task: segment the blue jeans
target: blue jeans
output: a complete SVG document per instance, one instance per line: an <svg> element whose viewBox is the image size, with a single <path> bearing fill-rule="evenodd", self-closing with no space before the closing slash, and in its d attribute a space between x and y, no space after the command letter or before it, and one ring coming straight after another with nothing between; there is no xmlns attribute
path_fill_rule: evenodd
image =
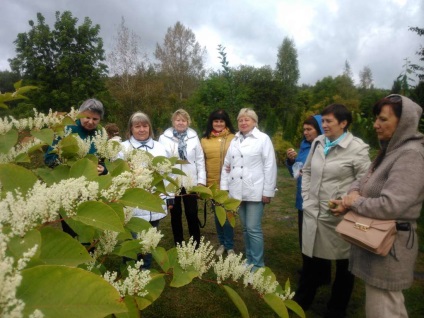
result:
<svg viewBox="0 0 424 318"><path fill-rule="evenodd" d="M215 221L216 229L220 245L223 245L227 251L231 249L233 249L234 243L234 230L227 218L223 226L222 227L216 215L215 213Z"/></svg>
<svg viewBox="0 0 424 318"><path fill-rule="evenodd" d="M242 202L239 208L239 214L242 225L242 228L245 245L247 263L254 266L252 270L256 270L259 268L264 266L264 245L263 234L261 224L262 214L263 216L264 205L262 202L258 202L242 201Z"/></svg>

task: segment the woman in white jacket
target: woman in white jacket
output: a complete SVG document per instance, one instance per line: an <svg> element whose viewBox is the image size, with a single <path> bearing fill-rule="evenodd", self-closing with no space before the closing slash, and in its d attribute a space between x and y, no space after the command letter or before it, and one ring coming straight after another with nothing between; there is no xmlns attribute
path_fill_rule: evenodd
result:
<svg viewBox="0 0 424 318"><path fill-rule="evenodd" d="M141 112L136 112L130 117L128 125L128 133L129 139L121 143L123 151L119 153L118 157L122 159L126 158L125 154L130 152L133 150L138 150L145 151L155 156L163 156L167 157L167 154L163 145L158 142L153 140L153 131L150 119L147 115ZM164 218L167 214L167 204L172 208L173 201L173 197L168 197L163 194L161 196L164 200L163 213L154 212L136 208L132 210L135 217L141 218L149 222L153 227L158 227L160 219ZM151 253L146 255L139 255L138 258L142 258L144 263L142 267L144 269L150 268L152 257Z"/></svg>
<svg viewBox="0 0 424 318"><path fill-rule="evenodd" d="M170 211L171 215L171 222L175 244L181 244L184 239L183 235L182 216L182 210L181 199L184 203L184 209L186 218L188 225L189 234L198 245L200 241L200 230L198 216L198 212L197 195L188 193L191 187L198 185L206 185L206 178L204 154L197 134L193 129L189 128L191 122L189 114L184 109L179 109L173 114L171 119L173 127L169 128L160 136L159 141L165 148L168 157L178 157L182 160L186 161L186 164L181 164L178 168L182 170L186 175L178 178L180 183L181 189L179 195L175 197L175 201L173 207Z"/></svg>
<svg viewBox="0 0 424 318"><path fill-rule="evenodd" d="M253 266L254 270L264 266L264 245L261 221L265 204L270 202L275 193L277 170L274 148L269 136L259 131L257 127L258 119L256 114L252 109L244 108L240 110L237 118L239 130L232 141L226 155L222 171L220 188L223 190L229 190L229 196L242 201L238 212L240 217L245 244L247 263Z"/></svg>

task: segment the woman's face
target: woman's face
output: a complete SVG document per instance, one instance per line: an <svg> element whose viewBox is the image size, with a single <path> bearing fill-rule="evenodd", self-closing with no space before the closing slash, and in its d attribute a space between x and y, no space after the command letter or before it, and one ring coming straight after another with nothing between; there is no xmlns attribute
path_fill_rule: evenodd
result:
<svg viewBox="0 0 424 318"><path fill-rule="evenodd" d="M173 127L177 132L181 133L187 130L188 126L188 121L184 118L181 116L177 115L174 120L173 123Z"/></svg>
<svg viewBox="0 0 424 318"><path fill-rule="evenodd" d="M308 124L304 124L303 127L303 133L306 140L307 141L311 143L318 135L318 133L314 127L313 126Z"/></svg>
<svg viewBox="0 0 424 318"><path fill-rule="evenodd" d="M81 124L83 128L90 131L96 129L98 125L100 122L100 115L97 113L89 111L86 111L81 113L82 117L80 119Z"/></svg>
<svg viewBox="0 0 424 318"><path fill-rule="evenodd" d="M392 137L398 125L399 120L396 116L392 109L389 105L386 105L381 108L380 114L378 114L374 123L374 128L377 134L378 139L381 141L389 141Z"/></svg>
<svg viewBox="0 0 424 318"><path fill-rule="evenodd" d="M322 118L322 127L324 131L325 136L331 141L334 141L344 133L344 129L347 125L347 121L345 120L344 120L340 122L335 118L334 114L330 113L332 114L323 115Z"/></svg>
<svg viewBox="0 0 424 318"><path fill-rule="evenodd" d="M252 129L253 130L256 125L256 123L251 117L245 116L243 116L238 119L238 125L239 131L243 134L249 133Z"/></svg>
<svg viewBox="0 0 424 318"><path fill-rule="evenodd" d="M148 123L139 122L134 124L133 124L131 128L131 133L134 138L139 141L144 141L150 138L150 127L148 124Z"/></svg>
<svg viewBox="0 0 424 318"><path fill-rule="evenodd" d="M219 132L223 131L226 127L226 124L224 120L220 119L214 119L212 123L212 127L215 131Z"/></svg>

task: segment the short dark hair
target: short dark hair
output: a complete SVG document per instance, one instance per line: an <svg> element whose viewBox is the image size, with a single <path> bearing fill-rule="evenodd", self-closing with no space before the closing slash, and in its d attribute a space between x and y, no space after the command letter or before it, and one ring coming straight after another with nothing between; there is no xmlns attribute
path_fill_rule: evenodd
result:
<svg viewBox="0 0 424 318"><path fill-rule="evenodd" d="M213 129L213 121L216 120L224 120L226 125L226 126L230 132L234 134L236 132L235 131L232 124L228 114L225 110L221 109L220 109L213 111L209 116L207 123L206 130L203 136L203 137L208 138L209 138L211 133Z"/></svg>
<svg viewBox="0 0 424 318"><path fill-rule="evenodd" d="M339 104L333 103L335 104L331 104L324 108L324 109L321 113L322 116L326 115L333 114L339 123L345 120L347 121L347 124L344 129L345 133L347 131L349 127L352 122L352 115L351 111L349 111L345 105Z"/></svg>

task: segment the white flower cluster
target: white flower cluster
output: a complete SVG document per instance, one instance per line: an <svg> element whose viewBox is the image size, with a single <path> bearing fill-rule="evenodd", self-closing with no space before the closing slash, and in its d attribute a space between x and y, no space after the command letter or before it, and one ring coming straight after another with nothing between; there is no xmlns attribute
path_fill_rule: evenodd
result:
<svg viewBox="0 0 424 318"><path fill-rule="evenodd" d="M109 140L108 137L106 130L103 127L103 132L101 133L96 132L96 134L91 140L94 144L96 148L96 155L101 158L110 159L108 160L113 160L117 158L118 154L122 149L122 147L120 143L116 141L112 140Z"/></svg>
<svg viewBox="0 0 424 318"><path fill-rule="evenodd" d="M17 144L16 146L11 148L7 154L3 153L0 153L0 163L5 163L14 162L17 157L25 153L28 153L29 149L42 143L42 141L36 138L33 138L35 139L31 141L26 143L21 144Z"/></svg>
<svg viewBox="0 0 424 318"><path fill-rule="evenodd" d="M132 207L124 206L123 210L124 214L124 225L126 225L131 219L134 215L133 209Z"/></svg>
<svg viewBox="0 0 424 318"><path fill-rule="evenodd" d="M23 317L23 310L25 306L24 302L21 300L16 298L16 291L20 284L21 284L22 278L20 271L24 268L29 261L36 253L38 247L36 244L26 252L19 260L17 265L15 266L13 258L6 256L7 244L9 239L3 232L3 227L0 223L0 317ZM33 314L41 314L40 318L43 314L38 310Z"/></svg>
<svg viewBox="0 0 424 318"><path fill-rule="evenodd" d="M259 268L259 269L253 272L251 272L244 276L244 284L246 287L249 283L260 295L270 294L271 293L275 293L276 289L279 284L272 276L267 276L263 275L265 270L265 268Z"/></svg>
<svg viewBox="0 0 424 318"><path fill-rule="evenodd" d="M205 243L204 241L204 237L201 238L200 243L196 250L196 243L192 236L187 243L183 241L181 245L178 244L176 250L177 248L178 261L183 270L187 270L191 265L198 273L198 277L201 278L203 274L207 272L214 264L215 262L214 258L215 252L209 241Z"/></svg>
<svg viewBox="0 0 424 318"><path fill-rule="evenodd" d="M114 201L121 197L125 192L127 189L131 188L134 182L133 181L133 175L131 172L125 171L112 179L112 184L106 189L101 190L101 195L109 201Z"/></svg>
<svg viewBox="0 0 424 318"><path fill-rule="evenodd" d="M154 164L154 169L160 174L162 175L171 174L172 170L172 166L173 167L170 160L168 159L167 159L162 162L158 162L155 166Z"/></svg>
<svg viewBox="0 0 424 318"><path fill-rule="evenodd" d="M137 239L139 239L142 246L141 251L142 249L142 253L146 253L150 252L154 249L156 248L163 236L163 234L159 231L158 231L156 227L152 227L147 230L148 231L144 230L138 234L137 232Z"/></svg>
<svg viewBox="0 0 424 318"><path fill-rule="evenodd" d="M0 118L0 135L5 134L9 131L14 128L20 131L27 129L35 129L39 130L46 127L52 127L61 124L65 116L69 116L71 119L76 120L78 112L73 107L69 113L60 113L54 112L50 109L48 114L38 113L36 109L33 109L34 113L34 117L25 118L21 119L16 119L9 115L10 121L6 118Z"/></svg>
<svg viewBox="0 0 424 318"><path fill-rule="evenodd" d="M283 294L277 293L276 294L278 297L284 301L284 300L291 299L294 297L295 293L294 290L292 293L290 287L287 288L289 289L284 290L284 293Z"/></svg>
<svg viewBox="0 0 424 318"><path fill-rule="evenodd" d="M119 233L113 231L105 230L100 237L98 242L94 251L91 255L94 261L98 259L99 257L112 253L118 241L117 237Z"/></svg>
<svg viewBox="0 0 424 318"><path fill-rule="evenodd" d="M150 271L146 270L141 271L138 269L142 266L143 262L142 261L135 263L134 267L128 266L128 276L123 280L117 280L117 273L107 271L102 277L113 286L119 292L121 297L125 297L127 295L143 297L149 293L144 289L151 280Z"/></svg>
<svg viewBox="0 0 424 318"><path fill-rule="evenodd" d="M78 158L82 158L86 156L89 152L91 147L91 138L89 138L83 139L76 134L74 134L74 138L77 140L78 148L78 153L77 151Z"/></svg>
<svg viewBox="0 0 424 318"><path fill-rule="evenodd" d="M98 193L98 183L86 181L85 177L73 178L63 180L58 183L48 186L40 181L37 181L24 197L18 189L13 193L8 191L0 202L0 223L10 225L11 229L10 235L17 235L24 236L26 232L40 224L56 220L60 209L64 209L68 216L74 216L76 207L82 202L97 199Z"/></svg>
<svg viewBox="0 0 424 318"><path fill-rule="evenodd" d="M239 255L233 253L224 258L225 257L220 256L218 261L213 265L214 271L217 276L217 281L219 285L224 281L231 278L234 281L238 281L242 277L249 275L253 265L247 266L246 261L242 259L243 255L241 252Z"/></svg>

